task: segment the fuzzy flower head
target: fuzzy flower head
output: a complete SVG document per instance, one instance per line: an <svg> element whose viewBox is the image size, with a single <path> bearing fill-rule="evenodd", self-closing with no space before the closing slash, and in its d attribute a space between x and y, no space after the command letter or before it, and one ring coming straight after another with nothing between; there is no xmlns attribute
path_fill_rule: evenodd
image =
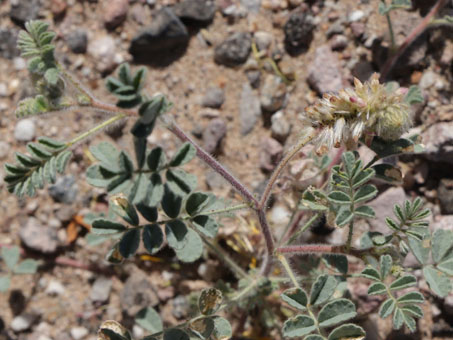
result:
<svg viewBox="0 0 453 340"><path fill-rule="evenodd" d="M354 78L354 88L343 89L337 94L325 94L319 102L305 110L304 120L313 127L320 131L315 138L316 152L320 154L325 153L333 147L339 147L344 143L348 149L354 148L362 136L378 136L388 141L396 140L411 127L409 112L409 106L404 99L407 92L406 88L391 89L379 83L378 75L374 74L368 82L363 83Z"/></svg>

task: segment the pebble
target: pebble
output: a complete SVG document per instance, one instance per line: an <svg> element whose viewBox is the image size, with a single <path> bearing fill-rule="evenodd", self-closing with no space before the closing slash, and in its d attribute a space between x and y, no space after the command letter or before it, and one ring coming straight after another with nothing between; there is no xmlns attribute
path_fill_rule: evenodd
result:
<svg viewBox="0 0 453 340"><path fill-rule="evenodd" d="M15 57L13 60L14 69L18 71L26 69L27 65L27 63L25 59L21 57Z"/></svg>
<svg viewBox="0 0 453 340"><path fill-rule="evenodd" d="M281 109L284 104L286 96L286 86L280 77L272 74L268 74L265 78L261 91L260 96L260 101L262 109L269 112L275 112L280 109Z"/></svg>
<svg viewBox="0 0 453 340"><path fill-rule="evenodd" d="M8 59L12 59L20 54L17 48L16 43L18 34L18 30L10 28L0 28L0 57Z"/></svg>
<svg viewBox="0 0 453 340"><path fill-rule="evenodd" d="M0 141L0 160L1 160L5 159L8 155L11 147L9 143L4 141Z"/></svg>
<svg viewBox="0 0 453 340"><path fill-rule="evenodd" d="M167 65L184 54L188 44L189 36L187 29L181 21L170 8L163 8L154 15L151 24L132 39L129 51L133 56L136 61L152 64L163 65Z"/></svg>
<svg viewBox="0 0 453 340"><path fill-rule="evenodd" d="M264 138L261 143L260 154L260 167L262 171L268 173L274 170L275 166L279 163L283 155L283 146L276 140L272 138Z"/></svg>
<svg viewBox="0 0 453 340"><path fill-rule="evenodd" d="M75 177L71 175L69 175L62 177L58 178L55 184L51 185L48 189L50 196L57 202L61 202L66 204L70 204L74 202L77 196L78 192L78 186L74 183L76 183Z"/></svg>
<svg viewBox="0 0 453 340"><path fill-rule="evenodd" d="M104 303L108 301L113 283L111 279L104 277L101 276L96 279L91 289L90 295L90 299L94 302Z"/></svg>
<svg viewBox="0 0 453 340"><path fill-rule="evenodd" d="M308 67L308 83L320 94L328 92L337 92L343 87L342 83L341 66L337 57L326 44L316 49L313 62L312 61Z"/></svg>
<svg viewBox="0 0 453 340"><path fill-rule="evenodd" d="M436 162L443 162L453 164L453 122L442 122L429 126L421 135L421 139L424 145L424 149L423 153L425 157L429 160Z"/></svg>
<svg viewBox="0 0 453 340"><path fill-rule="evenodd" d="M404 189L400 187L393 187L388 189L381 194L376 198L368 203L366 204L375 210L377 218L368 220L368 222L371 226L371 231L375 231L383 233L389 233L389 228L385 221L386 217L393 217L394 215L393 208L395 204L403 204L406 197Z"/></svg>
<svg viewBox="0 0 453 340"><path fill-rule="evenodd" d="M55 17L62 17L65 13L67 9L67 1L63 0L51 0L51 6L50 4L51 11Z"/></svg>
<svg viewBox="0 0 453 340"><path fill-rule="evenodd" d="M97 66L100 72L105 72L112 71L121 60L117 58L116 51L116 45L115 41L112 37L108 35L104 35L90 41L88 45L88 51L94 58L96 60Z"/></svg>
<svg viewBox="0 0 453 340"><path fill-rule="evenodd" d="M218 153L221 148L222 140L226 137L227 128L226 124L224 120L220 118L217 118L210 121L203 133L203 142L204 148L208 153L213 154Z"/></svg>
<svg viewBox="0 0 453 340"><path fill-rule="evenodd" d="M112 30L121 25L125 21L129 7L129 0L109 0L104 8L104 14L103 18L104 20L104 24L107 29Z"/></svg>
<svg viewBox="0 0 453 340"><path fill-rule="evenodd" d="M352 23L352 22L356 22L361 20L365 15L365 13L361 10L357 10L352 12L351 12L348 17L348 21Z"/></svg>
<svg viewBox="0 0 453 340"><path fill-rule="evenodd" d="M428 70L424 72L420 80L419 85L422 90L428 89L434 86L438 80L438 75L434 72L430 70Z"/></svg>
<svg viewBox="0 0 453 340"><path fill-rule="evenodd" d="M261 71L257 70L250 70L246 71L246 76L252 88L256 89L259 88L260 84L261 76Z"/></svg>
<svg viewBox="0 0 453 340"><path fill-rule="evenodd" d="M341 21L339 20L338 20L330 26L326 33L327 38L330 38L336 35L345 33L344 32L344 27Z"/></svg>
<svg viewBox="0 0 453 340"><path fill-rule="evenodd" d="M212 87L208 88L205 94L202 99L202 103L201 101L202 106L211 108L215 108L217 109L221 107L225 100L225 95L223 89L222 89L218 87Z"/></svg>
<svg viewBox="0 0 453 340"><path fill-rule="evenodd" d="M258 13L260 9L261 5L261 0L240 0L241 5L249 12L252 13Z"/></svg>
<svg viewBox="0 0 453 340"><path fill-rule="evenodd" d="M335 51L340 51L344 50L347 46L349 41L347 37L343 35L335 35L330 41L330 45L332 50Z"/></svg>
<svg viewBox="0 0 453 340"><path fill-rule="evenodd" d="M30 329L37 319L37 316L33 314L24 314L17 316L12 320L10 325L11 329L15 332L22 332L26 331Z"/></svg>
<svg viewBox="0 0 453 340"><path fill-rule="evenodd" d="M88 329L87 329L84 327L72 327L70 331L71 337L75 340L79 340L87 336L89 333Z"/></svg>
<svg viewBox="0 0 453 340"><path fill-rule="evenodd" d="M143 307L154 307L160 302L154 287L143 272L137 270L132 273L131 274L126 281L124 286L120 294L120 301L124 312L130 316L135 316Z"/></svg>
<svg viewBox="0 0 453 340"><path fill-rule="evenodd" d="M291 216L291 213L285 206L281 205L275 205L270 212L270 218L271 222L277 225L285 225L290 222L289 221Z"/></svg>
<svg viewBox="0 0 453 340"><path fill-rule="evenodd" d="M6 84L4 83L0 83L0 97L7 97L9 94L8 88Z"/></svg>
<svg viewBox="0 0 453 340"><path fill-rule="evenodd" d="M433 231L440 229L452 230L453 232L453 215L437 215L439 216L435 216L432 223L430 223L430 229Z"/></svg>
<svg viewBox="0 0 453 340"><path fill-rule="evenodd" d="M241 95L239 102L239 111L240 129L241 135L246 135L251 132L262 114L260 100L257 95L256 96L251 87L248 83L243 84Z"/></svg>
<svg viewBox="0 0 453 340"><path fill-rule="evenodd" d="M215 47L214 54L214 59L216 63L227 66L232 67L245 63L250 53L251 49L251 38L250 34L241 32L237 32L232 34L228 37L221 43Z"/></svg>
<svg viewBox="0 0 453 340"><path fill-rule="evenodd" d="M29 248L45 254L54 253L57 249L58 245L58 241L57 230L41 224L39 220L33 217L30 217L25 224L20 227L19 235L22 242Z"/></svg>
<svg viewBox="0 0 453 340"><path fill-rule="evenodd" d="M216 2L213 0L184 0L174 6L174 12L183 22L187 24L206 25L211 23L214 18L216 10Z"/></svg>
<svg viewBox="0 0 453 340"><path fill-rule="evenodd" d="M14 134L14 136L17 141L26 142L32 141L35 137L36 131L36 127L34 121L30 119L23 119L19 121L18 121L15 127Z"/></svg>
<svg viewBox="0 0 453 340"><path fill-rule="evenodd" d="M56 296L63 295L65 291L65 286L64 288L63 284L58 281L54 280L53 280L51 281L50 281L45 291L48 295L52 296Z"/></svg>
<svg viewBox="0 0 453 340"><path fill-rule="evenodd" d="M271 127L272 137L282 143L284 143L289 135L291 130L291 125L287 119L286 119L283 111L279 111L272 115L271 120Z"/></svg>
<svg viewBox="0 0 453 340"><path fill-rule="evenodd" d="M189 311L190 307L189 303L186 297L182 295L177 295L172 301L172 313L175 318L180 319L185 318L187 315Z"/></svg>
<svg viewBox="0 0 453 340"><path fill-rule="evenodd" d="M254 33L254 40L257 47L259 51L266 51L271 45L273 41L273 37L270 33L263 31L258 31Z"/></svg>
<svg viewBox="0 0 453 340"><path fill-rule="evenodd" d="M353 35L356 39L360 39L360 38L364 37L366 27L364 23L358 22L354 22L350 24L351 31Z"/></svg>
<svg viewBox="0 0 453 340"><path fill-rule="evenodd" d="M298 55L307 50L313 38L313 32L315 28L315 22L313 17L305 12L297 11L293 12L284 26L285 42L285 47L287 51L290 55Z"/></svg>
<svg viewBox="0 0 453 340"><path fill-rule="evenodd" d="M72 31L68 34L67 34L65 38L66 42L73 53L81 54L86 52L88 44L88 39L87 32L83 29L74 29L76 30Z"/></svg>
<svg viewBox="0 0 453 340"><path fill-rule="evenodd" d="M27 21L37 19L39 13L41 13L40 9L41 7L40 0L26 0L28 1L20 0L11 0L10 2L11 6L10 11L10 17L13 22L22 27Z"/></svg>

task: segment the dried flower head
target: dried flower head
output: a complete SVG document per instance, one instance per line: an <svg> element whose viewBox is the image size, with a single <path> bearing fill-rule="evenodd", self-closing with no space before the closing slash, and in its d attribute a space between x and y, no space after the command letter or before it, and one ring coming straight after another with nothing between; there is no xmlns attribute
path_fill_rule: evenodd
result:
<svg viewBox="0 0 453 340"><path fill-rule="evenodd" d="M325 94L318 103L305 110L304 120L313 127L318 129L319 133L315 138L316 152L320 154L325 153L333 147L339 147L344 143L348 149L354 148L362 135L378 136L386 140L396 140L409 129L411 122L409 115L409 105L403 100L408 90L404 88L391 89L379 83L378 75L374 74L368 82L363 83L354 78L354 89L350 88L342 90L337 94Z"/></svg>

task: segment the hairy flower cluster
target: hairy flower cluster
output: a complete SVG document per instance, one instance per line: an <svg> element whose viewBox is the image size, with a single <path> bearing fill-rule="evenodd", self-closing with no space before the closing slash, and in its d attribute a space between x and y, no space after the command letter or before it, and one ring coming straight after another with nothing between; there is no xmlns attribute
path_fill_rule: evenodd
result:
<svg viewBox="0 0 453 340"><path fill-rule="evenodd" d="M318 134L314 140L317 154L325 153L333 147L340 147L343 143L349 149L355 148L359 139L364 135L371 136L378 136L389 141L398 139L403 133L407 132L411 124L409 113L409 106L404 100L407 90L406 88L391 89L379 83L378 75L374 74L368 82L363 83L357 79L353 79L355 87L342 90L337 94L325 94L319 102L305 110L304 120L310 125L318 130Z"/></svg>

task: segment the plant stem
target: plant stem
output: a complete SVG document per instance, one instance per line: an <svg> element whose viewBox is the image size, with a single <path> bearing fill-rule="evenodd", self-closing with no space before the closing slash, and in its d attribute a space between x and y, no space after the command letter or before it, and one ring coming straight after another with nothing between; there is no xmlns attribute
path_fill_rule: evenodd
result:
<svg viewBox="0 0 453 340"><path fill-rule="evenodd" d="M349 225L349 227L348 238L346 244L346 250L348 253L351 247L353 234L354 222L353 219Z"/></svg>
<svg viewBox="0 0 453 340"><path fill-rule="evenodd" d="M261 210L256 210L256 211L262 232L265 240L267 252L260 271L262 275L266 276L270 273L271 265L272 264L271 259L274 254L275 248L273 237L269 226L266 217L265 212L262 208Z"/></svg>
<svg viewBox="0 0 453 340"><path fill-rule="evenodd" d="M318 213L314 215L305 223L305 224L302 228L291 237L286 244L288 244L292 242L296 239L308 229L319 216L320 214Z"/></svg>
<svg viewBox="0 0 453 340"><path fill-rule="evenodd" d="M367 249L359 249L349 248L349 251L346 245L325 245L310 244L306 245L291 245L279 247L275 251L282 254L298 254L302 255L315 254L317 253L322 254L337 254L350 255L362 259L363 256L368 254L373 256L373 250Z"/></svg>
<svg viewBox="0 0 453 340"><path fill-rule="evenodd" d="M300 288L300 286L298 283L295 275L291 269L289 264L285 256L281 254L277 254L277 257L280 262L287 273L292 282L295 287Z"/></svg>
<svg viewBox="0 0 453 340"><path fill-rule="evenodd" d="M382 69L380 78L381 82L386 81L389 73L395 65L399 58L403 55L406 50L425 29L429 25L433 18L442 7L444 7L448 0L438 0L427 15L423 19L413 30L407 37L403 43L399 46L396 52L388 58L385 64Z"/></svg>
<svg viewBox="0 0 453 340"><path fill-rule="evenodd" d="M390 16L390 12L387 12L386 15L387 22L388 24L389 32L391 40L391 48L392 54L396 49L396 44L394 32L393 27Z"/></svg>
<svg viewBox="0 0 453 340"><path fill-rule="evenodd" d="M111 124L115 123L116 122L128 116L122 113L120 113L116 115L98 125L76 137L70 141L66 143L66 146L69 147L79 142L93 134L105 128Z"/></svg>
<svg viewBox="0 0 453 340"><path fill-rule="evenodd" d="M312 131L298 141L299 142L295 145L293 147L285 156L280 162L271 176L262 195L258 205L258 209L264 209L267 204L271 192L274 185L281 173L289 162L300 150L303 147L312 140L315 136L314 131Z"/></svg>
<svg viewBox="0 0 453 340"><path fill-rule="evenodd" d="M197 152L197 156L215 171L219 174L248 202L255 205L258 203L256 199L246 187L241 183L222 165L213 157L203 149L188 135L174 122L171 122L171 125L167 128L175 135L184 142L188 142L194 146Z"/></svg>

